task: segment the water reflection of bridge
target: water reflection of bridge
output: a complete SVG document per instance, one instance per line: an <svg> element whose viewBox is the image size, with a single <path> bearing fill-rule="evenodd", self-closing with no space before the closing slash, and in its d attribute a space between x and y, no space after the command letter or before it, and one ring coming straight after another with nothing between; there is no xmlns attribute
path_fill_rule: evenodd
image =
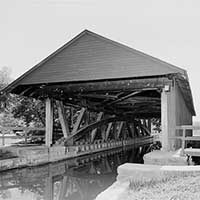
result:
<svg viewBox="0 0 200 200"><path fill-rule="evenodd" d="M19 189L22 191L31 191L42 197L47 200L59 200L72 199L76 200L81 199L87 200L92 199L102 190L103 190L107 187L115 180L117 167L121 164L128 161L131 162L142 162L142 156L147 150L148 146L144 146L133 149L129 148L123 150L121 149L116 149L114 150L83 157L72 159L68 161L55 163L43 166L31 168L26 168L18 170L2 173L0 180L0 191L9 190L15 188Z"/></svg>

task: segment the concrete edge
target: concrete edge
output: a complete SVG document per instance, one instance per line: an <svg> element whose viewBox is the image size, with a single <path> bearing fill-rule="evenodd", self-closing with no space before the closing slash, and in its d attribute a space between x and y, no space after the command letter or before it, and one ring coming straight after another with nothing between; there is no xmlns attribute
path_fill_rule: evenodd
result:
<svg viewBox="0 0 200 200"><path fill-rule="evenodd" d="M115 200L119 200L123 199L122 196L127 192L129 188L129 184L131 183L127 182L122 182L124 183L118 182L114 182L112 185L98 195L95 200L106 200L110 199Z"/></svg>
<svg viewBox="0 0 200 200"><path fill-rule="evenodd" d="M108 188L97 196L95 200L105 200L110 199L111 196L113 200L118 200L122 199L123 195L127 193L129 189L130 183L132 181L143 181L160 180L166 177L184 175L200 174L200 166L168 166L150 165L138 164L126 163L124 164L119 166L117 171L118 171L117 181L115 182Z"/></svg>

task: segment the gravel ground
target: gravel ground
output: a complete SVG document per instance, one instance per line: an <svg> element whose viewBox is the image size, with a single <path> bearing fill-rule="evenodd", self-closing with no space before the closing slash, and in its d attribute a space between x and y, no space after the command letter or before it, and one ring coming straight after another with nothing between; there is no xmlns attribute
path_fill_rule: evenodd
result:
<svg viewBox="0 0 200 200"><path fill-rule="evenodd" d="M145 185L144 187L134 188L130 189L126 197L123 197L123 200L200 200L200 176L187 176L189 177L170 178L168 181L159 183L152 185L153 184Z"/></svg>

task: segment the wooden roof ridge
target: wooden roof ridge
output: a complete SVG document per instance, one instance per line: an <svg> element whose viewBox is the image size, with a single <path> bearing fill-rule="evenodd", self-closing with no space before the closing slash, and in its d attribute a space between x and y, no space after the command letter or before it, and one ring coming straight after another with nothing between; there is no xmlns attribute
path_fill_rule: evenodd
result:
<svg viewBox="0 0 200 200"><path fill-rule="evenodd" d="M72 44L73 44L80 38L86 34L88 34L103 41L111 44L124 49L125 50L133 53L151 60L167 67L176 73L180 73L184 75L186 78L187 80L187 74L186 70L183 69L173 65L154 57L137 50L120 43L107 38L86 29L73 38L68 42L59 48L43 60L27 71L14 81L2 90L4 93L4 91L8 92L10 91L19 84L21 80L23 80L26 76L30 74L34 71L38 69L40 67L45 63L55 56L68 47Z"/></svg>

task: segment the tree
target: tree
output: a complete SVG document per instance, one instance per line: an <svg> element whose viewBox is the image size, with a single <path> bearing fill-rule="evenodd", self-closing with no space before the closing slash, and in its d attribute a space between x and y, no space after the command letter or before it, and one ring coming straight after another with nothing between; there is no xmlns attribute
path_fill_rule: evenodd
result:
<svg viewBox="0 0 200 200"><path fill-rule="evenodd" d="M1 93L0 98L0 125L5 126L11 126L24 125L28 126L31 124L35 124L33 125L40 126L40 125L44 126L44 106L43 102L33 99L15 95L13 94L9 94ZM1 69L0 67L0 91L4 88L12 81L10 68L6 67L2 67Z"/></svg>
<svg viewBox="0 0 200 200"><path fill-rule="evenodd" d="M30 98L18 96L16 98L17 100L14 107L12 109L12 111L11 111L14 117L19 119L23 120L26 126L32 125L37 126L45 126L45 113L44 102L31 98Z"/></svg>
<svg viewBox="0 0 200 200"><path fill-rule="evenodd" d="M14 95L8 94L1 94L0 97L0 125L5 127L8 126L17 126L19 121L13 117L12 112L11 114L12 107L13 107L15 103L15 99ZM6 67L2 67L4 68L0 68L0 90L1 90L5 87L10 83L12 79L11 78L11 72L10 68Z"/></svg>
<svg viewBox="0 0 200 200"><path fill-rule="evenodd" d="M12 79L11 78L11 72L10 68L6 67L2 67L0 70L0 91L10 83ZM11 95L9 94L1 94L0 97L0 111L5 111L5 110L8 106L8 102L12 102L10 101Z"/></svg>

